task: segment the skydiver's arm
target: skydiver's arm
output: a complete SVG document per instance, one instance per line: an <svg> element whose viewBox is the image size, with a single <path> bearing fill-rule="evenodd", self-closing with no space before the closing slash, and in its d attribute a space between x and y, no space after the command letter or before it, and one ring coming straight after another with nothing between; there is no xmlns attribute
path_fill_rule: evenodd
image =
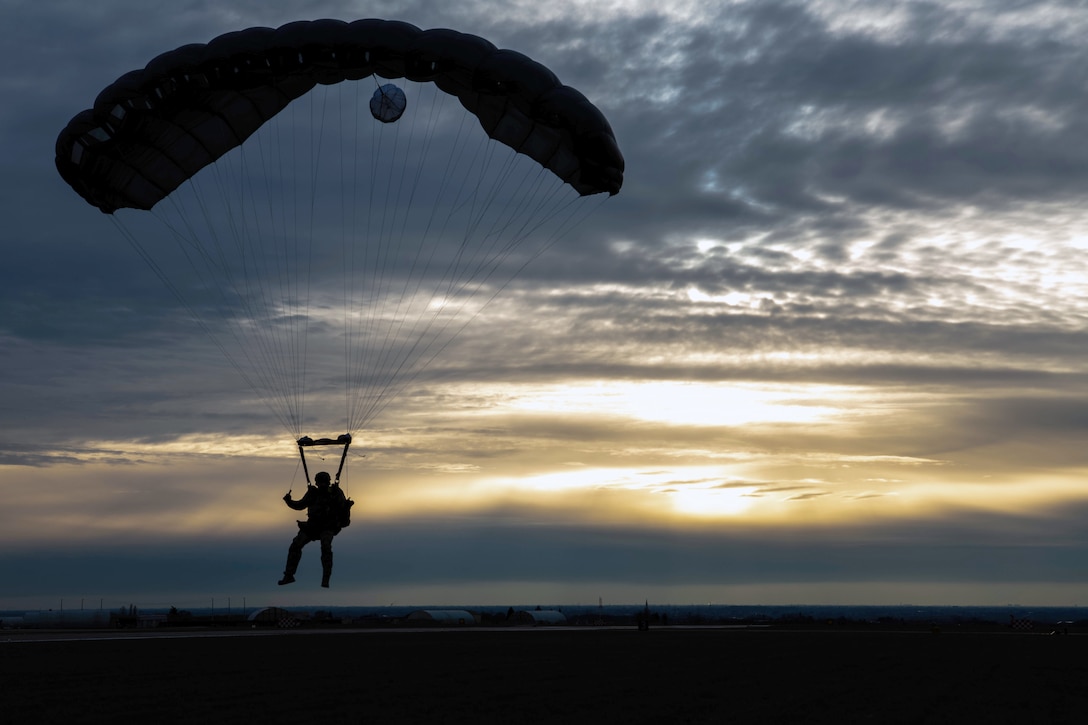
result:
<svg viewBox="0 0 1088 725"><path fill-rule="evenodd" d="M291 498L290 491L284 496L284 502L291 508L295 510L307 509L311 495L312 486L308 486L306 494L304 494L302 498L297 501L295 501Z"/></svg>

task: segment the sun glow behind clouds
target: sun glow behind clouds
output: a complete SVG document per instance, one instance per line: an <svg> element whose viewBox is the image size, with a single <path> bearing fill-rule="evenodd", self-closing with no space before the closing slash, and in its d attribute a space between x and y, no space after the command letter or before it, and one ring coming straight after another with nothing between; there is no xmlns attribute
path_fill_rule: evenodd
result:
<svg viewBox="0 0 1088 725"><path fill-rule="evenodd" d="M756 500L750 497L757 487L731 483L724 477L721 467L685 466L651 471L628 468L586 468L487 482L486 486L493 492L501 491L535 499L545 498L578 492L592 492L622 495L622 503L614 497L610 501L618 507L609 513L619 513L618 509L649 512L656 518L662 515L675 514L711 517L734 515L745 512Z"/></svg>
<svg viewBox="0 0 1088 725"><path fill-rule="evenodd" d="M736 426L756 424L810 424L827 420L844 411L834 401L841 398L855 398L856 391L831 386L763 385L653 381L649 382L601 382L554 385L516 394L504 402L504 407L514 411L551 414L564 413L617 417L679 425L718 426Z"/></svg>
<svg viewBox="0 0 1088 725"><path fill-rule="evenodd" d="M691 516L711 518L742 514L750 508L755 500L751 497L756 492L756 487L728 486L713 484L699 484L673 489L668 493L673 507L677 512Z"/></svg>

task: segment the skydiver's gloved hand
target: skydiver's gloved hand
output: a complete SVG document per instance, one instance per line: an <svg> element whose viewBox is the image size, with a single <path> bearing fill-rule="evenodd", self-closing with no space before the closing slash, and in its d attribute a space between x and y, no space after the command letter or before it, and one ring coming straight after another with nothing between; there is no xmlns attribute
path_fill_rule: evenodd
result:
<svg viewBox="0 0 1088 725"><path fill-rule="evenodd" d="M291 497L291 490L290 490L284 495L283 499L285 502L289 502L292 500Z"/></svg>

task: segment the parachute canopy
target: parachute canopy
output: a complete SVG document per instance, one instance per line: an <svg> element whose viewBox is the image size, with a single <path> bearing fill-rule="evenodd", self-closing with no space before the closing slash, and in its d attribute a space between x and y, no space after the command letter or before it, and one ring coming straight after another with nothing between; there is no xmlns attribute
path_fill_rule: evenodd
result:
<svg viewBox="0 0 1088 725"><path fill-rule="evenodd" d="M550 70L514 50L501 50L482 38L449 30L423 30L403 22L318 20L240 31L164 53L101 90L92 108L77 114L57 138L55 163L61 175L87 202L105 212L180 304L167 324L183 319L197 324L296 440L334 406L333 393L346 392L344 431L357 432L426 372L432 373L466 327L532 261L575 228L591 207L620 191L624 163L608 121L579 91L561 84Z"/></svg>
<svg viewBox="0 0 1088 725"><path fill-rule="evenodd" d="M126 73L99 94L93 107L75 116L56 140L56 165L62 177L91 204L109 214L122 207L150 209L191 176L240 144L289 103L317 86L371 76L433 82L477 117L486 134L540 163L583 195L620 191L624 164L611 128L603 114L578 91L562 84L548 68L513 50L502 50L480 37L445 29L422 30L405 22L368 19L349 23L337 20L298 21L276 29L256 27L219 36L207 44L188 44L154 58L144 69Z"/></svg>

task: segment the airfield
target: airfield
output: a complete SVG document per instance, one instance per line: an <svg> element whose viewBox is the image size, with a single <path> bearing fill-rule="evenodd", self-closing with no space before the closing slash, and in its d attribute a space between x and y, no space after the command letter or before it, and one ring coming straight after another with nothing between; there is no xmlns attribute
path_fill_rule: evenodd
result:
<svg viewBox="0 0 1088 725"><path fill-rule="evenodd" d="M0 722L7 723L309 723L809 723L832 722L921 723L1079 723L1088 708L1088 636L1008 631L873 630L837 627L812 628L668 626L641 631L634 627L407 628L392 630L355 628L218 630L54 631L0 631Z"/></svg>

